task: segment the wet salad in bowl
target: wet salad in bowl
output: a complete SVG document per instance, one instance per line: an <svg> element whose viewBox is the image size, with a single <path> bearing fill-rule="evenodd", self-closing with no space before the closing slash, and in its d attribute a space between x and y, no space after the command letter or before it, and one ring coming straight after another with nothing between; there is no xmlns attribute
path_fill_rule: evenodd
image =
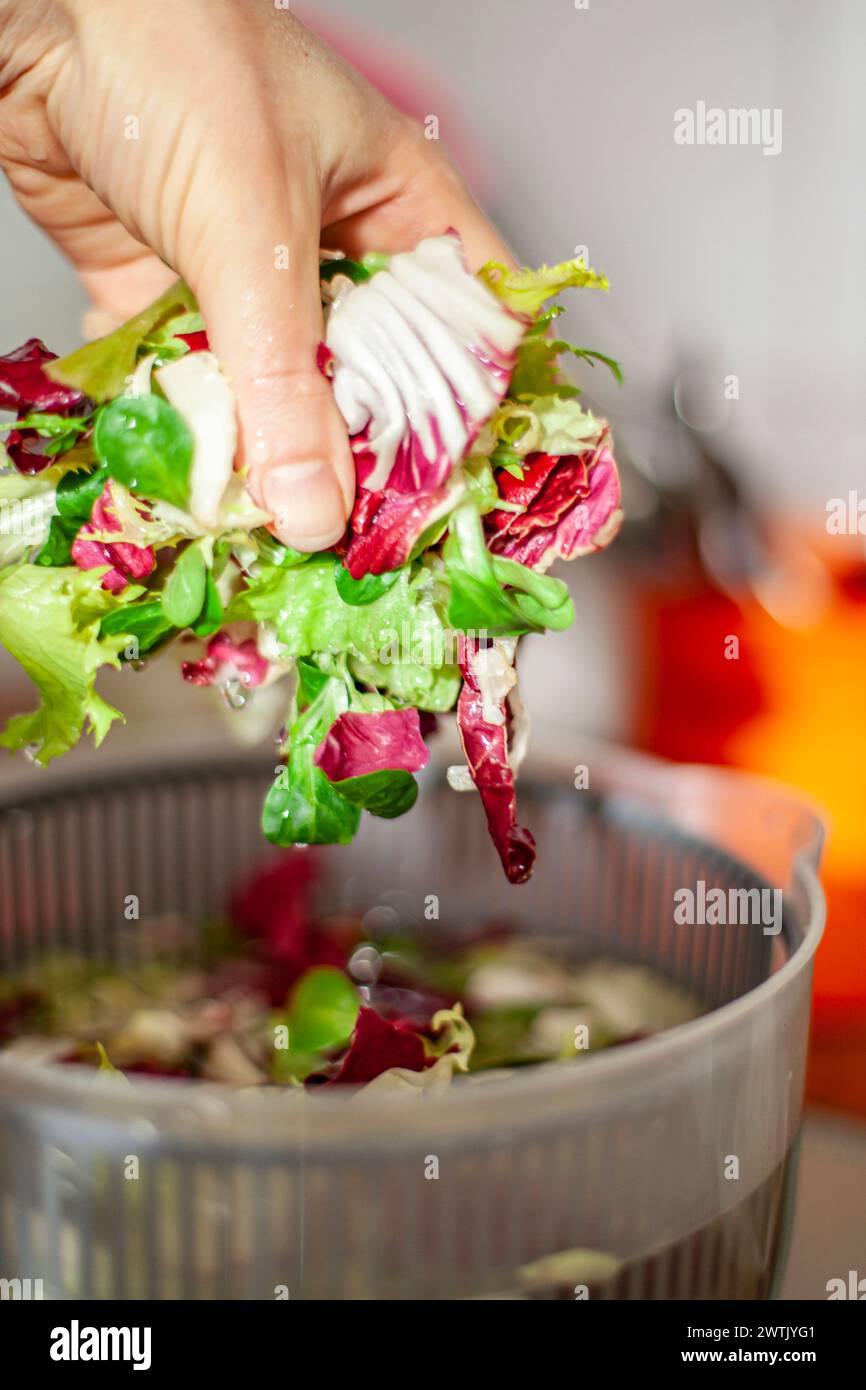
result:
<svg viewBox="0 0 866 1390"><path fill-rule="evenodd" d="M454 936L438 922L435 934L395 928L371 934L369 921L352 915L317 916L312 904L317 868L314 856L291 849L270 862L234 895L224 920L195 923L172 915L141 922L135 927L148 963L118 966L61 952L0 979L0 1053L43 1063L76 1063L129 1078L151 1076L218 1081L235 1087L278 1087L289 1097L345 1086L418 1095L534 1064L587 1065L594 1054L687 1022L704 1011L700 1000L649 967L603 958L575 962L551 941L529 941L504 921L483 922L473 936Z"/></svg>
<svg viewBox="0 0 866 1390"><path fill-rule="evenodd" d="M324 252L320 270L325 329L318 360L346 423L356 463L356 499L346 533L330 550L306 555L278 543L269 516L252 502L236 459L237 432L233 391L211 350L197 305L183 282L110 335L59 359L36 338L0 358L0 409L9 412L0 479L0 640L38 687L39 707L8 720L0 744L44 764L70 750L88 730L99 743L121 715L95 688L102 668L138 664L179 641L184 644L183 678L195 685L220 688L232 703L280 682L285 692L279 763L261 812L264 835L279 847L349 842L364 813L394 819L411 808L437 718L454 711L466 760L448 773L455 790L478 792L505 874L512 883L524 883L532 871L536 841L517 819L515 777L528 732L514 668L520 636L568 627L575 615L566 585L548 572L553 562L588 555L614 538L622 515L609 425L582 406L578 389L559 372L564 358L620 371L615 361L556 335L557 297L568 288L607 288L606 280L577 259L535 271L490 264L470 275L456 233L447 232L403 253L354 261ZM466 1050L466 1021L450 1018L431 1030L429 1056Z"/></svg>

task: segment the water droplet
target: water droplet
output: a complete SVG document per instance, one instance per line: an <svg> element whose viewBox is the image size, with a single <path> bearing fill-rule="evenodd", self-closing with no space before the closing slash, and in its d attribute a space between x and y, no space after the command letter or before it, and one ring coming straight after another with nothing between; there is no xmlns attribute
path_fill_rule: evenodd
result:
<svg viewBox="0 0 866 1390"><path fill-rule="evenodd" d="M147 669L148 663L145 659L132 659L127 663L133 672L140 672Z"/></svg>
<svg viewBox="0 0 866 1390"><path fill-rule="evenodd" d="M231 677L222 684L221 689L224 698L229 707L234 710L240 710L247 704L248 694L244 689L240 680L236 677Z"/></svg>
<svg viewBox="0 0 866 1390"><path fill-rule="evenodd" d="M355 980L364 985L377 983L382 967L382 958L375 946L367 944L359 947L354 953L348 963L348 970Z"/></svg>

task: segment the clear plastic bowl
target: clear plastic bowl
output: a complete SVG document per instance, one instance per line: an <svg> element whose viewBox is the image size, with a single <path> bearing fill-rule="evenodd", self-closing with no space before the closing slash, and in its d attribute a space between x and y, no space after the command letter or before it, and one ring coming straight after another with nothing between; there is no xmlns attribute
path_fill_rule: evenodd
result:
<svg viewBox="0 0 866 1390"><path fill-rule="evenodd" d="M520 818L536 833L540 851L533 881L516 889L503 881L476 797L451 793L432 772L410 817L398 823L368 820L352 847L314 851L325 867L321 907L375 913L372 921L420 922L430 894L449 929L505 918L527 937L560 937L575 954L613 956L653 966L706 1000L707 1015L658 1036L583 1058L455 1084L442 1097L387 1099L321 1092L292 1104L277 1090L236 1092L214 1084L140 1080L133 1086L95 1082L92 1071L0 1058L0 1277L40 1279L45 1298L440 1298L505 1296L729 1299L767 1296L779 1267L803 1095L812 959L824 922L817 874L822 828L810 809L779 787L730 773L672 766L604 749L584 753L591 789L576 791L561 764L529 766L519 785ZM140 956L142 935L123 915L127 895L137 894L142 917L172 909L197 918L220 912L231 889L263 854L257 816L270 769L231 760L66 781L38 790L35 780L0 804L0 966L6 970L58 945L123 961ZM674 892L701 879L711 888L782 887L785 925L776 937L755 926L687 926L674 923Z"/></svg>

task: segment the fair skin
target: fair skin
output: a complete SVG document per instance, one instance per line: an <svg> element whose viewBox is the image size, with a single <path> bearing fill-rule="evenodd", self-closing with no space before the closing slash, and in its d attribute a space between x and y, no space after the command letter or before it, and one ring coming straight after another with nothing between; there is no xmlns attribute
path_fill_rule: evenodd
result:
<svg viewBox="0 0 866 1390"><path fill-rule="evenodd" d="M0 0L0 162L22 207L71 259L104 329L141 309L180 274L197 294L212 344L238 395L242 461L254 500L271 512L281 540L307 552L333 544L344 530L354 493L354 466L342 420L314 360L322 329L318 276L319 244L357 256L371 250L398 251L453 225L462 235L471 267L509 253L477 207L442 150L289 13L261 0Z"/></svg>

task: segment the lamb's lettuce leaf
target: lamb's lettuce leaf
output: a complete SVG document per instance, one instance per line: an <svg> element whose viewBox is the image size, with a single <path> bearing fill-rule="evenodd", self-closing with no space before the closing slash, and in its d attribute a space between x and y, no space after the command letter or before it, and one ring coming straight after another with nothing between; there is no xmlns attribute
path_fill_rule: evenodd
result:
<svg viewBox="0 0 866 1390"><path fill-rule="evenodd" d="M138 397L120 397L99 411L94 436L94 448L110 475L140 498L162 500L182 510L187 506L194 449L193 436L182 416L165 400L152 394Z"/></svg>
<svg viewBox="0 0 866 1390"><path fill-rule="evenodd" d="M448 537L442 550L451 589L449 619L455 629L477 635L514 636L546 628L563 629L573 622L574 610L567 588L561 581L534 572L521 565L499 567L488 550L477 509L469 502L460 506L453 515Z"/></svg>
<svg viewBox="0 0 866 1390"><path fill-rule="evenodd" d="M345 682L338 676L324 676L306 664L299 692L300 698L311 696L310 701L299 714L290 732L287 765L277 775L266 795L262 816L262 826L268 841L283 846L298 844L349 843L357 831L361 811L344 798L315 763L315 752L335 720L348 708L349 698Z"/></svg>

